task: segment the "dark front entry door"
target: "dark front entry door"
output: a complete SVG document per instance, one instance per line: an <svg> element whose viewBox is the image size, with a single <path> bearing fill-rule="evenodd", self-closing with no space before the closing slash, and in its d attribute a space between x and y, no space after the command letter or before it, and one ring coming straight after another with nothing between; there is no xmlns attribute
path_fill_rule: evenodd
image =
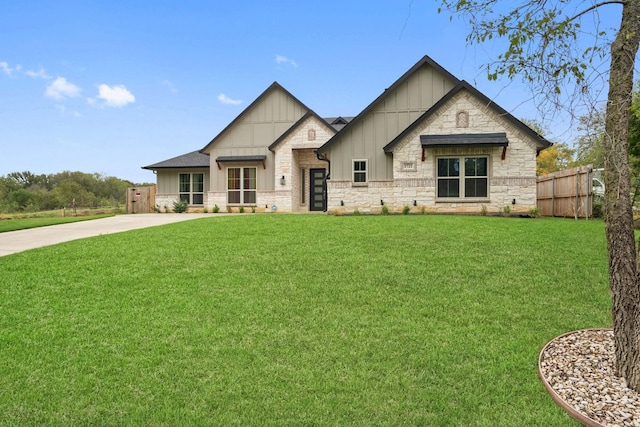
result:
<svg viewBox="0 0 640 427"><path fill-rule="evenodd" d="M325 183L325 169L310 169L310 211L325 211L325 194L326 190Z"/></svg>

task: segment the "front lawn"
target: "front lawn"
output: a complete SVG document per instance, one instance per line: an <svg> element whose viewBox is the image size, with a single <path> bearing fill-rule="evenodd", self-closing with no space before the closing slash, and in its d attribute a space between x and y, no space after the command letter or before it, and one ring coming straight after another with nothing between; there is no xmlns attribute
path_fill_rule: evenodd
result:
<svg viewBox="0 0 640 427"><path fill-rule="evenodd" d="M265 214L208 218L65 243L0 258L0 425L291 425L364 425L557 426L576 425L550 399L537 377L537 353L548 340L573 329L611 326L604 224L598 221L419 215L333 217L321 215Z"/></svg>
<svg viewBox="0 0 640 427"><path fill-rule="evenodd" d="M58 217L41 217L27 218L5 219L0 219L0 233L5 232L27 229L53 225L75 222L83 221L107 217L113 216L113 214L101 214L103 215L80 216Z"/></svg>

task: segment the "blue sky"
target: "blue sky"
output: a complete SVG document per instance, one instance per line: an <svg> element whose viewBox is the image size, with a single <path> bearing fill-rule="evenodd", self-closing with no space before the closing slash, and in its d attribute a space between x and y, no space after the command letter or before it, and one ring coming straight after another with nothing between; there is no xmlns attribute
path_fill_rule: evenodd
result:
<svg viewBox="0 0 640 427"><path fill-rule="evenodd" d="M459 78L468 81L518 118L536 119L537 112L525 87L507 81L487 82L483 66L498 53L490 46L466 46L467 26L462 22L437 13L438 2L430 0L360 1L171 1L16 1L0 0L0 139L0 176L21 170L47 174L70 170L114 176L138 183L156 181L153 173L140 168L203 147L275 80L322 117L356 115L425 54ZM563 120L545 124L562 135Z"/></svg>

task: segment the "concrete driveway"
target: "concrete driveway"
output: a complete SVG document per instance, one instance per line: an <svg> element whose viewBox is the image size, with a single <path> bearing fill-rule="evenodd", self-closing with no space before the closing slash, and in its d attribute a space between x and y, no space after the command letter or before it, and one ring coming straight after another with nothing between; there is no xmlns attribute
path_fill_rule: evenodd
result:
<svg viewBox="0 0 640 427"><path fill-rule="evenodd" d="M212 217L212 214L187 213L175 214L140 214L118 215L106 218L50 226L10 232L0 233L0 257L31 249L88 237L121 232L136 229L162 225L194 219L208 217Z"/></svg>

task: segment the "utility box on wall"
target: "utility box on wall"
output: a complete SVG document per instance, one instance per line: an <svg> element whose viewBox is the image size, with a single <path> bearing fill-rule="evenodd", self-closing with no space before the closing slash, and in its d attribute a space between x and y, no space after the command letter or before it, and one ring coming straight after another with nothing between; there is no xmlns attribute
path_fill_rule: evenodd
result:
<svg viewBox="0 0 640 427"><path fill-rule="evenodd" d="M150 213L154 212L156 190L156 186L150 186L148 187L135 187L127 189L126 208L127 213L135 214L136 213Z"/></svg>

